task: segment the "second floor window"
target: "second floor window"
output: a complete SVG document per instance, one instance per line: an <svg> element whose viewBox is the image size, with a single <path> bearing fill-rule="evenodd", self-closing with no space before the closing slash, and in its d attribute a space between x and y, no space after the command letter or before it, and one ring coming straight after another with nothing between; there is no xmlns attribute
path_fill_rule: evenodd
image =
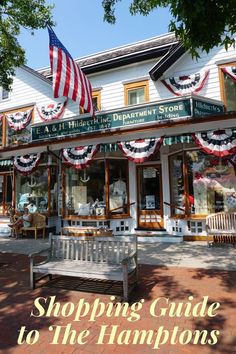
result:
<svg viewBox="0 0 236 354"><path fill-rule="evenodd" d="M94 91L92 94L92 98L94 110L96 111L100 111L101 109L101 92L99 91Z"/></svg>
<svg viewBox="0 0 236 354"><path fill-rule="evenodd" d="M144 103L148 101L149 101L148 82L146 79L145 81L143 81L132 83L126 84L124 85L125 99L125 105L132 105Z"/></svg>
<svg viewBox="0 0 236 354"><path fill-rule="evenodd" d="M220 71L221 95L222 99L226 107L227 112L228 111L236 111L236 62L231 62L233 63L228 63L219 67Z"/></svg>
<svg viewBox="0 0 236 354"><path fill-rule="evenodd" d="M1 90L1 100L5 100L9 98L9 91L3 88Z"/></svg>

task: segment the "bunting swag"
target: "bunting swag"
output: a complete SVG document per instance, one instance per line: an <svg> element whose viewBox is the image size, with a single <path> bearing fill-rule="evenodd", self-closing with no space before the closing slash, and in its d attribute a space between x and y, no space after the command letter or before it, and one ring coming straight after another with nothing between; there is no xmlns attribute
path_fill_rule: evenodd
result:
<svg viewBox="0 0 236 354"><path fill-rule="evenodd" d="M226 74L232 79L236 82L236 66L227 66L225 67L221 67L221 70Z"/></svg>
<svg viewBox="0 0 236 354"><path fill-rule="evenodd" d="M38 154L34 154L21 156L14 157L13 164L17 171L24 175L27 175L32 173L37 167L39 163L41 155L40 153L36 153Z"/></svg>
<svg viewBox="0 0 236 354"><path fill-rule="evenodd" d="M212 154L216 156L221 157L227 156L232 154L236 154L236 129L226 129L222 130L210 131L207 132L192 134L194 140L197 145L208 154Z"/></svg>
<svg viewBox="0 0 236 354"><path fill-rule="evenodd" d="M32 116L33 108L31 109L26 111L22 111L9 114L6 114L6 116L9 126L16 131L19 131L25 128L30 122Z"/></svg>
<svg viewBox="0 0 236 354"><path fill-rule="evenodd" d="M60 103L51 103L47 105L44 105L40 107L37 106L36 108L39 116L43 121L50 121L55 119L59 119L63 114L67 103L67 101Z"/></svg>
<svg viewBox="0 0 236 354"><path fill-rule="evenodd" d="M162 80L161 81L166 87L167 89L177 96L183 96L188 94L200 92L203 87L207 79L209 74L209 70L205 71L203 71L195 74L184 76L176 77L172 77L168 79Z"/></svg>
<svg viewBox="0 0 236 354"><path fill-rule="evenodd" d="M83 146L72 148L67 148L62 150L62 154L67 163L71 166L77 169L83 169L87 167L92 161L95 155L98 151L100 147L99 143L98 145L93 145Z"/></svg>
<svg viewBox="0 0 236 354"><path fill-rule="evenodd" d="M130 160L135 162L136 163L140 163L144 162L148 160L157 152L161 145L163 141L163 137L156 139L155 138L147 139L139 139L134 141L124 142L120 142L119 141L118 146L125 156Z"/></svg>

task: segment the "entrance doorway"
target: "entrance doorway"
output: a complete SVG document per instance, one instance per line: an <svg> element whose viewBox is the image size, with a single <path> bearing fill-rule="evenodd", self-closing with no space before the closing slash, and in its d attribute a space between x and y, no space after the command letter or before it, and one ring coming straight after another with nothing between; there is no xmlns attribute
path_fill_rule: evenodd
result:
<svg viewBox="0 0 236 354"><path fill-rule="evenodd" d="M12 174L8 173L0 173L0 216L3 215L7 215L7 211L12 202Z"/></svg>
<svg viewBox="0 0 236 354"><path fill-rule="evenodd" d="M161 169L161 165L153 165L137 166L138 195L138 228L149 229L159 229L163 228L163 207L162 188Z"/></svg>

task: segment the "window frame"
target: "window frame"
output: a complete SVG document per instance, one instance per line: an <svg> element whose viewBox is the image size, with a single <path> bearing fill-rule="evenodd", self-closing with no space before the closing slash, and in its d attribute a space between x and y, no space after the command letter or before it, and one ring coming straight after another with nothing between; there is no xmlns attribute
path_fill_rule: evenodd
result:
<svg viewBox="0 0 236 354"><path fill-rule="evenodd" d="M7 131L8 127L9 129L8 122L6 116L6 114L14 113L28 110L33 109L32 114L31 122L28 124L31 125L34 123L35 116L34 113L34 106L30 105L31 106L26 106L18 108L8 110L1 113L3 117L2 134L2 146L3 148L11 146L7 143L8 136ZM16 145L12 145L15 147L20 146L25 144L14 144Z"/></svg>
<svg viewBox="0 0 236 354"><path fill-rule="evenodd" d="M141 81L140 81L124 84L124 102L125 106L132 106L132 104L129 104L128 101L128 93L130 90L141 89L139 88L144 88L144 96L145 102L148 102L149 100L149 80L143 80Z"/></svg>
<svg viewBox="0 0 236 354"><path fill-rule="evenodd" d="M0 103L3 103L10 100L10 91L5 89L2 87L0 87ZM7 92L8 94L8 96L4 98L3 96L4 92Z"/></svg>
<svg viewBox="0 0 236 354"><path fill-rule="evenodd" d="M231 61L233 62L222 63L218 65L218 72L220 87L220 92L221 100L224 104L226 112L227 110L227 106L225 90L224 76L224 72L222 71L222 67L229 66L235 66L236 68L236 61Z"/></svg>
<svg viewBox="0 0 236 354"><path fill-rule="evenodd" d="M170 154L169 154L168 158L169 172L169 178L170 200L170 211L171 209L170 217L174 219L205 219L208 214L191 214L190 210L189 197L189 187L188 180L187 153L190 151L196 151L201 152L201 149L197 148L188 148L190 149L185 148L187 149L177 151ZM173 199L172 195L173 189L170 176L171 176L171 157L176 155L180 155L181 153L183 157L183 169L184 191L184 206L185 212L182 214L175 215L173 211L174 209ZM209 156L213 156L210 153Z"/></svg>
<svg viewBox="0 0 236 354"><path fill-rule="evenodd" d="M93 98L97 99L97 110L95 111L100 111L101 109L101 91L99 90L94 90L92 93L92 99L95 99Z"/></svg>
<svg viewBox="0 0 236 354"><path fill-rule="evenodd" d="M48 202L47 211L45 211L39 212L42 214L48 216L53 216L57 215L57 211L55 209L54 212L51 208L51 188L52 170L52 166L57 167L57 165L53 164L54 165L49 165L45 162L41 163L40 163L35 171L37 171L38 168L42 168L44 167L47 172L48 181L47 192L48 198ZM16 168L13 168L13 181L14 185L13 194L13 204L15 209L17 210L17 178L21 177L22 175L18 172L17 172ZM58 199L56 202L58 208ZM29 177L32 175L30 174L27 176Z"/></svg>

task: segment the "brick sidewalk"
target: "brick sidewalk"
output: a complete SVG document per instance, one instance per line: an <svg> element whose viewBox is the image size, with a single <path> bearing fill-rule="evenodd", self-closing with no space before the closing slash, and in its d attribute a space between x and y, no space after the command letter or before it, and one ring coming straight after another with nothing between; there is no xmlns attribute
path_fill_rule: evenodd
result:
<svg viewBox="0 0 236 354"><path fill-rule="evenodd" d="M59 281L54 281L49 284L42 283L40 287L33 291L29 289L29 261L27 256L14 254L0 253L0 351L5 354L24 353L50 354L73 353L117 353L121 354L138 353L204 353L217 353L232 354L236 353L236 272L234 271L167 267L163 266L140 265L140 283L138 289L132 297L132 303L145 299L141 310L115 317L115 307L111 306L112 301L108 294L90 293L71 289L81 289L79 283L69 278L69 282L64 278ZM187 313L179 317L170 317L169 311L161 317L155 317L150 314L150 308L154 306L156 298L160 298L160 305L155 307L156 314L167 307L164 298L168 298L170 302L187 304L188 298L191 294L193 298L188 299L193 305L202 301L204 296L208 296L208 306L214 302L220 302L220 306L215 317L187 317ZM53 295L61 305L60 310L64 309L64 315L38 318L29 316L32 310L37 314L33 302L38 297L45 297L48 302ZM66 344L62 344L64 329L59 327L70 324L77 338L84 329L89 331L85 344L69 344L69 338ZM19 330L24 325L28 331L39 330L39 340L33 345L26 344L17 345ZM75 313L65 318L72 306L81 303L83 298L91 306L87 316L78 321L73 321ZM207 335L207 339L211 339L210 332L214 330L220 331L216 344L212 346L208 344L204 345L199 344L202 337L198 340L198 344L191 344L198 330L204 330ZM107 314L97 318L94 322L89 321L96 299L100 299L101 303L106 305ZM96 344L103 330L109 332L116 330L113 344L106 344L111 339L108 335L104 337L105 344ZM133 343L135 336L135 331L151 330L144 339L144 344L140 344L140 337L137 345ZM53 325L57 327L57 331L61 330L57 340L58 344L50 344L55 334L48 328ZM99 285L97 291L104 291L106 286L109 292L109 287L104 283ZM128 318L134 319L140 313L140 319L134 322L129 322ZM112 291L119 293L120 287L113 286ZM118 344L119 340L130 344ZM157 344L166 339L166 344ZM189 343L181 346L180 341ZM158 348L153 349L155 341ZM171 339L175 344L170 344ZM44 305L44 310L48 307Z"/></svg>

